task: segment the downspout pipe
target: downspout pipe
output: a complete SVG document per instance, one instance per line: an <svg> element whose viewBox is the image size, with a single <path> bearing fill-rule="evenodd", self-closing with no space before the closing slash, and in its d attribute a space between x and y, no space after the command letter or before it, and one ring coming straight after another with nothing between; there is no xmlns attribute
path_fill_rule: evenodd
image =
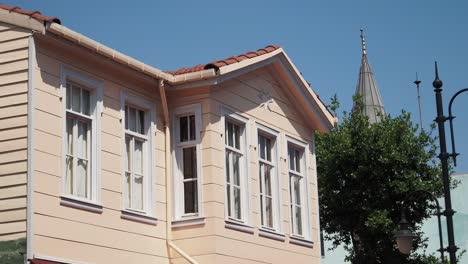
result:
<svg viewBox="0 0 468 264"><path fill-rule="evenodd" d="M173 249L191 264L198 264L198 262L191 257L185 252L174 244L172 241L172 229L171 225L172 221L172 204L170 203L172 200L172 193L171 164L171 146L170 142L171 136L170 121L168 108L167 99L165 92L165 85L164 80L160 79L158 83L159 92L161 97L164 118L165 140L165 150L166 192L166 241L168 249L168 256L170 259L170 248Z"/></svg>
<svg viewBox="0 0 468 264"><path fill-rule="evenodd" d="M33 220L32 222L33 214L33 137L34 121L33 117L34 107L34 72L36 52L35 49L34 35L35 31L33 31L29 37L28 52L28 92L27 121L28 126L27 127L27 186L26 231L26 259L25 263L29 263L29 260L33 258L34 255L33 250Z"/></svg>

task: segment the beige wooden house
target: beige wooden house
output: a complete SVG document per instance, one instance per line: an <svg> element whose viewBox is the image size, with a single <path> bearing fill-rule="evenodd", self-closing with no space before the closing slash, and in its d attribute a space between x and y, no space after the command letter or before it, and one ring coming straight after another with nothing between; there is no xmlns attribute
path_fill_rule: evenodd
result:
<svg viewBox="0 0 468 264"><path fill-rule="evenodd" d="M316 168L314 146L314 131L328 132L336 120L301 75L283 49L277 46L270 46L227 59L170 72L164 72L125 55L61 25L58 19L7 5L0 5L0 253L9 254L1 248L24 240L26 247L10 254L22 254L28 263L284 263L320 263L320 255Z"/></svg>

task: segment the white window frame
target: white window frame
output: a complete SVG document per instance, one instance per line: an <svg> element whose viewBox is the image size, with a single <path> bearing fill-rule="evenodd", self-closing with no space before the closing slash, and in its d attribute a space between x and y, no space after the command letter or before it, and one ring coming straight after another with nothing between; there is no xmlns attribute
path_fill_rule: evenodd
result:
<svg viewBox="0 0 468 264"><path fill-rule="evenodd" d="M122 212L125 218L132 218L140 216L155 217L155 206L156 202L155 195L155 165L155 142L154 137L156 129L156 108L155 103L124 91L122 91L120 96L121 100L121 106L120 110L121 114L122 136ZM141 137L139 134L131 131L127 131L125 127L125 108L127 105L134 108L145 112L145 122L147 122L146 132L145 136L147 141L144 147L144 174L143 203L143 210L134 209L125 205L125 194L126 196L125 185L126 177L125 172L126 162L125 158L126 152L125 146L126 142L126 135L137 137Z"/></svg>
<svg viewBox="0 0 468 264"><path fill-rule="evenodd" d="M244 117L225 107L221 108L222 116L221 118L223 138L223 155L224 181L225 203L225 221L232 221L236 223L247 225L251 224L251 203L250 194L251 196L250 188L249 161L250 148L249 150L250 142L250 126L248 118ZM240 175L241 197L241 219L237 219L229 216L228 208L227 204L228 202L227 183L226 179L227 171L225 160L226 156L226 148L233 150L231 151L239 152L239 150L234 150L225 144L227 135L225 134L226 128L225 126L227 121L237 124L244 128L240 136L240 144L242 156L240 163ZM231 208L233 208L233 200L231 197ZM232 194L232 187L231 192Z"/></svg>
<svg viewBox="0 0 468 264"><path fill-rule="evenodd" d="M103 82L93 77L86 74L62 65L60 82L61 90L62 116L62 179L61 204L91 211L98 212L102 212L100 187L101 187L101 175L100 171L101 167L100 161L101 153L101 117L103 110ZM66 127L67 111L66 107L67 85L68 80L81 86L85 89L90 91L90 105L91 109L90 114L92 118L91 123L91 138L89 140L91 144L90 149L90 187L90 197L86 198L80 197L67 193L66 178L65 176L67 172L66 164L67 142L67 131Z"/></svg>
<svg viewBox="0 0 468 264"><path fill-rule="evenodd" d="M310 210L310 196L309 179L310 175L309 168L309 158L310 150L309 145L305 142L286 135L286 151L287 155L286 157L287 167L288 175L287 173L288 181L288 196L290 216L290 237L295 238L306 240L311 240ZM303 233L302 235L294 233L294 223L293 221L294 217L291 208L292 201L291 200L291 184L290 173L298 174L296 172L292 172L289 167L289 148L290 146L299 150L302 151L301 165L303 181L303 185L301 186L301 190L302 228Z"/></svg>
<svg viewBox="0 0 468 264"><path fill-rule="evenodd" d="M272 189L273 199L273 228L268 227L263 225L261 221L261 212L259 211L259 216L260 230L268 232L282 235L283 231L282 217L281 200L281 164L280 159L281 151L281 141L280 132L277 131L259 123L256 123L256 133L255 137L256 141L257 157L257 173L259 187L261 183L260 176L258 172L260 165L260 151L258 148L258 136L261 134L272 139L274 143L272 147L272 161L275 162L272 175L274 177ZM260 188L258 189L258 206L259 210L262 210L260 199ZM278 238L281 240L283 238Z"/></svg>
<svg viewBox="0 0 468 264"><path fill-rule="evenodd" d="M173 181L174 193L173 191L174 206L173 219L174 221L185 220L189 221L203 217L203 199L202 184L203 180L202 173L201 137L202 115L201 104L193 104L175 108L172 115L173 131L172 136L173 134L173 152L172 150L173 157ZM184 183L183 168L179 166L182 160L182 148L191 146L195 146L197 158L197 178L198 212L186 214L184 212ZM184 142L180 142L180 127L179 116L185 116L187 115L195 115L195 140ZM192 222L195 224L199 222Z"/></svg>

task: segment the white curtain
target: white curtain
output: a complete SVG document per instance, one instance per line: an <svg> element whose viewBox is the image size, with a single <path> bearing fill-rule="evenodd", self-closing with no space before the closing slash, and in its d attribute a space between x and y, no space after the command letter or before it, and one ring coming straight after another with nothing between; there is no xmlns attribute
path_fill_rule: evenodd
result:
<svg viewBox="0 0 468 264"><path fill-rule="evenodd" d="M77 125L78 123L77 148L77 158L76 181L76 195L80 197L87 197L87 190L88 160L88 133L89 131L87 123L79 122L78 120Z"/></svg>

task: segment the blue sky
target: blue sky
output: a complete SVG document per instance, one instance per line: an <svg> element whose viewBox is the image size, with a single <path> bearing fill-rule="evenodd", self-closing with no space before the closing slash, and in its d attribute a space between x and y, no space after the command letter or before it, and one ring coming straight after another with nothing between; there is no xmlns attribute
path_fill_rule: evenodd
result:
<svg viewBox="0 0 468 264"><path fill-rule="evenodd" d="M440 78L444 81L445 112L450 96L460 89L468 86L468 36L467 1L400 0L388 1L359 0L325 1L246 1L242 0L230 1L90 1L36 0L32 1L6 1L7 4L40 11L44 14L59 17L64 25L124 53L163 70L168 70L203 63L260 48L270 44L278 44L283 47L296 65L324 101L329 102L329 98L336 93L341 101L341 110L348 110L352 107L351 97L354 92L358 75L361 53L359 30L363 26L367 37L368 55L379 85L387 113L397 116L403 108L413 114L413 120L419 123L416 89L413 83L417 71L422 82L421 90L423 119L423 127L428 128L436 114L434 94L431 84L434 78L433 61L439 61ZM468 92L458 98L454 106L457 149L461 154L456 172L468 172L468 107Z"/></svg>

